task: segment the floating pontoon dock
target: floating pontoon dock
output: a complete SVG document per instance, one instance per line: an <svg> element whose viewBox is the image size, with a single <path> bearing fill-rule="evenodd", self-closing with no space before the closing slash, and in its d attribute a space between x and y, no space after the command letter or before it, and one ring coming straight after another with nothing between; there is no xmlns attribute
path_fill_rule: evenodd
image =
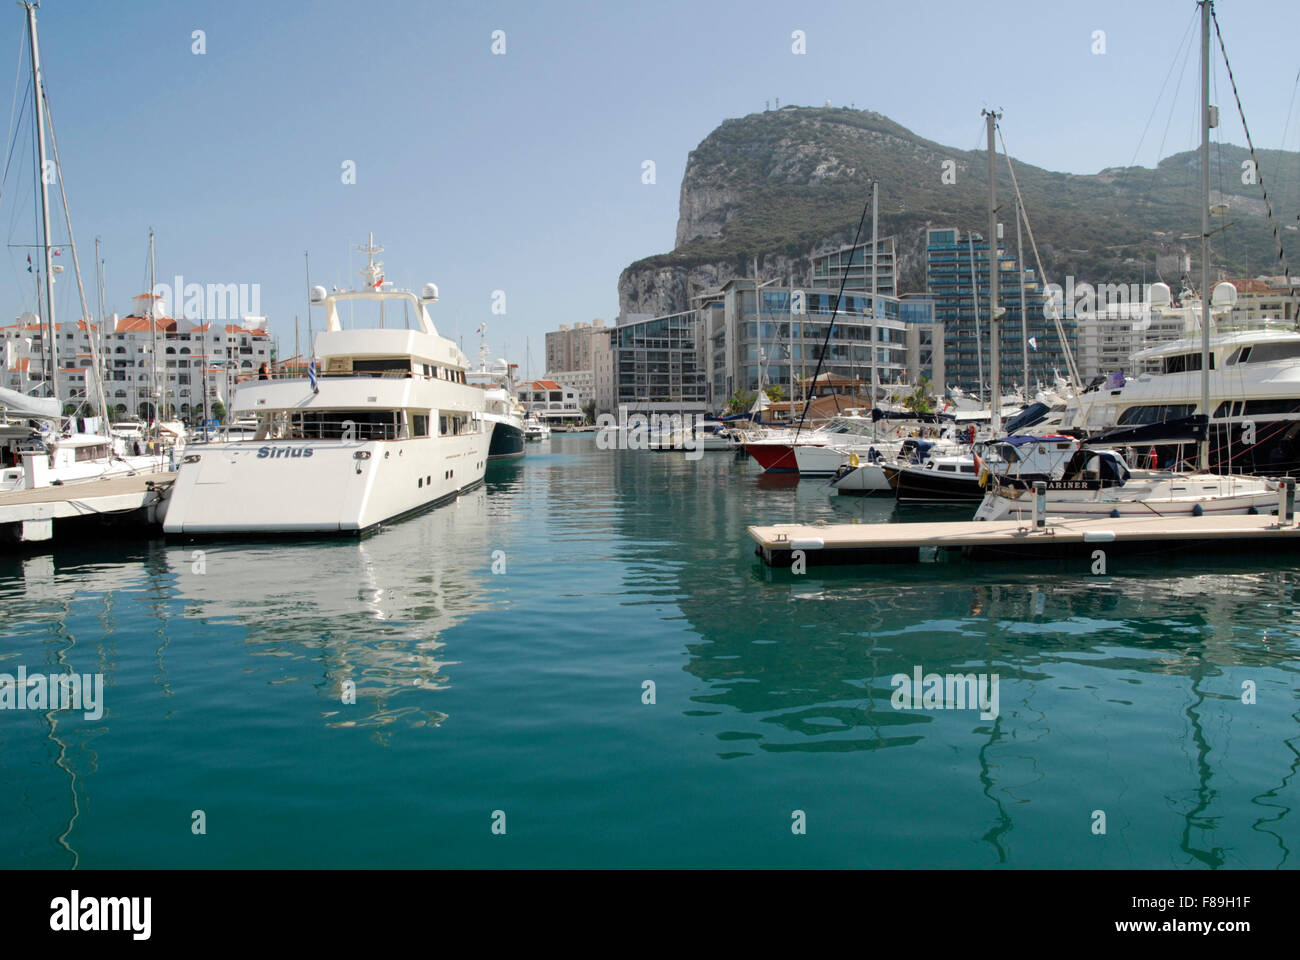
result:
<svg viewBox="0 0 1300 960"><path fill-rule="evenodd" d="M1108 552L1153 552L1196 549L1249 550L1285 547L1300 550L1300 525L1293 519L1281 523L1277 515L1241 515L1235 516L1098 518L1080 519L1049 518L1039 527L1015 520L926 523L850 524L820 525L788 524L748 527L748 533L756 543L756 552L768 566L789 567L796 561L795 551L800 551L807 565L890 563L914 563L937 559L945 552L955 552L972 559L1003 559L1086 555L1098 549Z"/></svg>
<svg viewBox="0 0 1300 960"><path fill-rule="evenodd" d="M17 543L47 541L54 538L56 530L65 526L84 526L98 521L120 527L122 523L142 529L159 525L161 521L160 509L166 491L176 476L174 472L154 472L109 479L86 480L0 494L0 543Z"/></svg>

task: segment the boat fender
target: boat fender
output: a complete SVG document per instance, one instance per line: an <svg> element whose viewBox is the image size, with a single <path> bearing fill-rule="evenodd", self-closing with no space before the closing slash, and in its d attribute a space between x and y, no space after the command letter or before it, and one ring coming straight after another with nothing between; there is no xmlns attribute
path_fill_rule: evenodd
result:
<svg viewBox="0 0 1300 960"><path fill-rule="evenodd" d="M849 457L849 462L850 466L855 468L860 465L860 461L858 455L855 453L851 453Z"/></svg>
<svg viewBox="0 0 1300 960"><path fill-rule="evenodd" d="M824 540L821 538L805 538L803 539L792 539L790 542L791 549L798 550L818 550L824 548Z"/></svg>
<svg viewBox="0 0 1300 960"><path fill-rule="evenodd" d="M1112 518L1119 518L1121 515L1117 508L1113 508L1109 515Z"/></svg>
<svg viewBox="0 0 1300 960"><path fill-rule="evenodd" d="M1247 512L1250 515L1258 515L1258 509L1253 505L1251 505Z"/></svg>
<svg viewBox="0 0 1300 960"><path fill-rule="evenodd" d="M1192 515L1195 517L1201 517L1204 512L1203 508L1201 504L1198 503L1193 506Z"/></svg>

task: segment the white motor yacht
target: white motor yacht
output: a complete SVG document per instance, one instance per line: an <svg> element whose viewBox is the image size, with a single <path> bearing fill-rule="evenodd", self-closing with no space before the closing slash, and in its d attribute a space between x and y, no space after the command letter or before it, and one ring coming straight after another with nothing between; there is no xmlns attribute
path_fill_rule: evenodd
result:
<svg viewBox="0 0 1300 960"><path fill-rule="evenodd" d="M325 329L314 337L314 359L306 377L252 379L238 383L229 407L237 417L256 416L257 432L253 439L207 444L184 457L166 511L163 530L168 534L251 534L365 533L388 521L449 501L483 481L490 441L490 428L483 414L483 390L466 383L467 360L454 341L438 334L427 310L438 299L436 286L428 283L419 295L386 284L373 240L361 251L369 256L363 290L329 293L322 287L312 288L312 302L325 308ZM377 307L379 325L342 328L339 304ZM391 320L405 314L416 326L394 327Z"/></svg>

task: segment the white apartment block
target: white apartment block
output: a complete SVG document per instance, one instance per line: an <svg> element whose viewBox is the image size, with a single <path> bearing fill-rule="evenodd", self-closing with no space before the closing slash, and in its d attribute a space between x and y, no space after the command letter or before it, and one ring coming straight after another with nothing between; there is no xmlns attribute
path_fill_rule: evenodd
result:
<svg viewBox="0 0 1300 960"><path fill-rule="evenodd" d="M58 361L57 386L66 406L94 399L92 336L99 354L107 402L114 416L151 418L160 405L165 416L193 422L205 416L204 389L208 416L214 402L226 403L238 378L256 376L261 364L272 361L272 346L264 317L246 317L239 324L199 323L163 317L154 319L135 315L114 319L111 332L80 321L59 324L56 332ZM0 342L3 346L3 386L32 394L46 382L49 367L44 327L32 314L25 314L16 324L0 328Z"/></svg>

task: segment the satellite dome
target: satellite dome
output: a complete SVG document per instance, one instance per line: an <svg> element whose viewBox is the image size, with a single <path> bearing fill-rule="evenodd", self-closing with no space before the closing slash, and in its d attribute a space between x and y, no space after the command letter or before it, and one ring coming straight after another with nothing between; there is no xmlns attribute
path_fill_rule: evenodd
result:
<svg viewBox="0 0 1300 960"><path fill-rule="evenodd" d="M426 283L422 289L421 296L422 301L434 302L438 300L439 292L437 285L433 283Z"/></svg>
<svg viewBox="0 0 1300 960"><path fill-rule="evenodd" d="M325 287L321 285L316 285L311 288L311 292L310 299L313 304L318 304L323 302L327 295L327 291Z"/></svg>
<svg viewBox="0 0 1300 960"><path fill-rule="evenodd" d="M1160 308L1169 306L1172 301L1172 296L1170 287L1161 281L1150 285L1147 297L1149 305L1154 308Z"/></svg>
<svg viewBox="0 0 1300 960"><path fill-rule="evenodd" d="M1231 307L1237 303L1237 289L1232 283L1224 281L1217 284L1212 288L1211 299L1211 305L1218 307Z"/></svg>

